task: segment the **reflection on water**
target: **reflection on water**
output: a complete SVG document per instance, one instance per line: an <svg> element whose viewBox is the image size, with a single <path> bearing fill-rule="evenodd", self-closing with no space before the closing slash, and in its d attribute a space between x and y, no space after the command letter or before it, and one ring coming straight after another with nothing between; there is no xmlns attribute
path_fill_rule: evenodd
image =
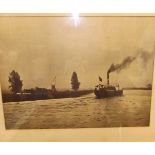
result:
<svg viewBox="0 0 155 155"><path fill-rule="evenodd" d="M57 128L86 128L109 127L128 127L145 126L149 126L150 111L151 99L151 91L147 90L125 90L123 96L119 97L115 97L102 99L96 99L94 95L95 94L91 94L84 96L76 98L56 99L40 101L28 101L17 103L5 103L4 108L6 123L6 128L21 128L26 129Z"/></svg>

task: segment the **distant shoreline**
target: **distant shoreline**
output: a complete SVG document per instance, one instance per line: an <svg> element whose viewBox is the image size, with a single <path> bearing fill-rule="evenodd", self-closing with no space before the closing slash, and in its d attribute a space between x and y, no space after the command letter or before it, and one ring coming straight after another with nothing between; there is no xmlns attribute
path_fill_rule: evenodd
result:
<svg viewBox="0 0 155 155"><path fill-rule="evenodd" d="M123 88L123 90L152 90L152 88L140 87L125 87L127 88Z"/></svg>
<svg viewBox="0 0 155 155"><path fill-rule="evenodd" d="M54 94L50 93L52 92L44 93L33 93L35 94L31 93L28 94L24 93L18 94L2 93L2 99L3 103L10 102L14 102L27 101L44 100L53 99L70 98L78 97L92 93L93 93L93 90L81 90L75 91L67 90L65 91L58 91Z"/></svg>

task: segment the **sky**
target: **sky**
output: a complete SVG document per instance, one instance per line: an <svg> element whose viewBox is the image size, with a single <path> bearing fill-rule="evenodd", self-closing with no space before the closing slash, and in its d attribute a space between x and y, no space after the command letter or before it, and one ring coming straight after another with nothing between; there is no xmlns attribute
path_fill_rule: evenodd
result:
<svg viewBox="0 0 155 155"><path fill-rule="evenodd" d="M145 51L150 55L149 60L144 63L139 57L127 67L119 72L114 72L110 74L110 83L119 83L121 87L138 86L144 86L152 82L153 64L155 45L155 17L80 17L77 24L72 17L26 17L0 16L0 79L2 90L8 90L9 83L8 82L8 75L13 70L17 71L23 81L23 89L28 88L40 87L45 88L51 88L52 80L56 75L56 89L71 89L71 76L74 70L75 71L81 84L79 88L83 89L92 88L98 83L98 76L102 77L104 83L106 83L106 75L108 69L112 63L117 64L121 63L127 56L135 56L140 51Z"/></svg>

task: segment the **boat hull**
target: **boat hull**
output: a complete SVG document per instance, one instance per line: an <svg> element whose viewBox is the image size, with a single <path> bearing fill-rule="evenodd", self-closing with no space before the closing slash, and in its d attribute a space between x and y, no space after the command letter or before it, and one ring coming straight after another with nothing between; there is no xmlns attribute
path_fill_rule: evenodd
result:
<svg viewBox="0 0 155 155"><path fill-rule="evenodd" d="M108 90L102 89L104 90L94 90L94 94L95 94L97 98L104 98L116 96L122 96L123 94L123 90Z"/></svg>

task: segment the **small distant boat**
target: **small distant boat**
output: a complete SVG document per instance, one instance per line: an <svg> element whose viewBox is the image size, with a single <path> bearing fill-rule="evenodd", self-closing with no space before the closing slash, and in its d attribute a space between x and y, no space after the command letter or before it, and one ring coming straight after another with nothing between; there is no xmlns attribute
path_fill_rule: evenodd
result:
<svg viewBox="0 0 155 155"><path fill-rule="evenodd" d="M102 85L100 84L96 86L94 92L97 98L105 98L115 96L119 96L123 95L123 90L121 89L118 88L120 87L116 87L111 85Z"/></svg>

